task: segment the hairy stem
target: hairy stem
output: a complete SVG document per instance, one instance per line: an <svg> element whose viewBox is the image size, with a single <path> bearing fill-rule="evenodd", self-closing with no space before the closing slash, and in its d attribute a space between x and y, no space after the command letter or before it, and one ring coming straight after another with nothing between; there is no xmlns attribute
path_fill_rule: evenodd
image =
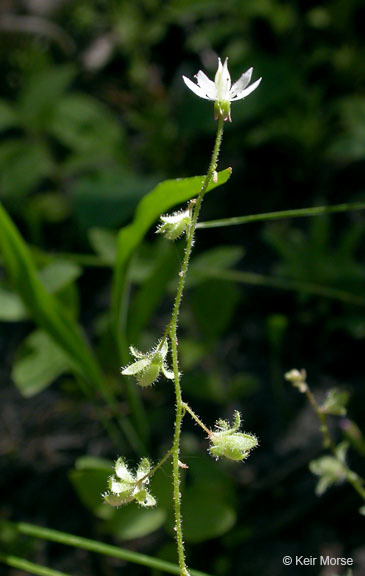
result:
<svg viewBox="0 0 365 576"><path fill-rule="evenodd" d="M183 407L191 416L196 422L208 435L208 437L210 437L212 433L197 415L191 408L187 403L183 402Z"/></svg>
<svg viewBox="0 0 365 576"><path fill-rule="evenodd" d="M210 164L199 195L196 199L193 207L191 223L187 233L185 252L179 276L179 280L169 329L171 341L172 359L174 375L175 392L176 400L176 413L174 429L173 456L173 493L175 517L175 525L180 575L185 576L189 575L185 560L183 537L181 508L180 477L179 459L180 451L180 445L181 425L184 413L184 407L181 390L179 368L177 331L179 314L187 272L194 240L196 227L201 206L203 199L217 166L218 157L223 133L223 118L219 116L216 139Z"/></svg>
<svg viewBox="0 0 365 576"><path fill-rule="evenodd" d="M148 473L137 481L136 485L140 484L145 481L147 477L152 477L157 470L162 466L171 455L173 451L173 447L171 447L161 460L151 469L149 473Z"/></svg>

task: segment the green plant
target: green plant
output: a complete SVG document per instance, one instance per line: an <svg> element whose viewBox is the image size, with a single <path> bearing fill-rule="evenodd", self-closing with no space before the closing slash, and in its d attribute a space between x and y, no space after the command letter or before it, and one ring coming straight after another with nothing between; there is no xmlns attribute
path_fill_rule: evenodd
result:
<svg viewBox="0 0 365 576"><path fill-rule="evenodd" d="M160 463L152 468L147 459L142 460L134 477L123 460L118 459L115 465L115 475L110 478L108 491L104 496L105 501L112 506L119 506L135 499L141 505L147 507L156 505L154 497L144 488L150 477L165 461L168 456L172 455L173 465L173 498L175 517L175 526L179 564L181 576L188 576L189 572L185 562L181 503L181 469L186 466L180 462L181 427L184 415L187 411L207 434L211 444L210 453L217 458L223 456L231 460L242 461L248 457L251 451L259 443L254 435L240 433L240 414L236 411L233 427L223 420L217 422L215 431L210 430L183 400L179 364L178 331L178 319L201 205L210 183L218 181L217 167L218 157L222 139L224 122L231 119L230 110L230 102L245 97L259 85L261 79L247 88L251 78L252 69L248 70L232 87L226 59L223 67L220 60L214 82L210 81L201 70L196 76L198 85L183 77L187 86L200 97L214 101L215 117L218 121L217 133L211 161L197 198L191 201L185 210L170 216L161 216L161 225L158 232L163 234L168 240L174 240L185 233L186 243L171 319L159 343L149 353L142 353L131 346L130 351L137 361L121 370L124 376L136 376L137 384L142 387L149 386L155 383L161 372L166 378L174 381L176 409L173 444ZM171 347L172 371L168 369L165 361Z"/></svg>
<svg viewBox="0 0 365 576"><path fill-rule="evenodd" d="M325 400L322 404L318 403L307 383L307 378L306 371L293 369L285 374L285 378L296 388L303 394L305 394L318 419L323 440L323 448L330 451L330 455L326 455L311 461L309 467L312 473L320 478L316 487L316 494L321 495L332 485L347 481L354 489L358 494L364 503L358 511L365 516L365 483L364 479L351 469L346 460L347 453L349 446L349 441L343 441L336 444L333 440L330 433L328 425L328 416L345 416L348 399L348 394L334 389L330 389Z"/></svg>

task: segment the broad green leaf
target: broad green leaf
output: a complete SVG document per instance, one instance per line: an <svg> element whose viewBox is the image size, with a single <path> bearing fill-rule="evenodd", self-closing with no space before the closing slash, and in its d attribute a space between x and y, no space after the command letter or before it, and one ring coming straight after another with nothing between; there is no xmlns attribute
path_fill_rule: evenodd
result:
<svg viewBox="0 0 365 576"><path fill-rule="evenodd" d="M184 525L184 537L187 542L199 542L220 536L232 528L236 521L234 488L232 482L223 467L207 456L203 458L195 454L190 457L185 455L184 461L189 467L189 482L185 488L182 500L182 509ZM172 507L172 488L169 467L165 466L163 470L159 470L152 479L152 492L156 495L158 503L169 515L167 527L170 533L175 534L173 529L175 522Z"/></svg>
<svg viewBox="0 0 365 576"><path fill-rule="evenodd" d="M68 312L56 299L53 295L49 294L42 284L27 246L13 223L4 208L0 204L0 247L5 267L11 281L36 324L45 331L66 354L74 371L84 376L88 382L98 388L105 398L109 393L103 387L103 377L90 349L80 328L72 319Z"/></svg>
<svg viewBox="0 0 365 576"><path fill-rule="evenodd" d="M118 237L117 257L112 296L112 306L111 311L114 330L116 338L120 343L120 327L122 323L122 306L125 282L130 259L136 249L159 216L178 204L182 203L198 195L203 181L203 175L190 178L163 181L141 200L137 208L133 222L120 230ZM209 191L225 183L230 178L231 168L220 172L216 183L211 182L208 188Z"/></svg>
<svg viewBox="0 0 365 576"><path fill-rule="evenodd" d="M0 197L24 196L33 191L44 178L50 174L52 167L52 161L46 148L41 144L24 139L16 138L18 139L9 139L0 145Z"/></svg>
<svg viewBox="0 0 365 576"><path fill-rule="evenodd" d="M87 466L82 464L79 466L77 460L75 469L71 470L69 474L71 482L81 501L86 508L99 518L104 519L111 519L115 513L114 509L106 505L102 498L102 494L106 491L108 483L108 479L112 473L113 469L112 462L109 466L104 461L98 464L94 458L94 463L89 462Z"/></svg>
<svg viewBox="0 0 365 576"><path fill-rule="evenodd" d="M111 519L107 521L103 527L104 530L123 540L130 540L147 536L160 528L164 523L166 519L166 513L162 508L144 509L139 506L135 503L131 503L118 509Z"/></svg>
<svg viewBox="0 0 365 576"><path fill-rule="evenodd" d="M12 377L17 388L24 397L31 397L40 392L48 386L58 377L71 368L66 355L44 332L36 331L26 338L22 346L29 349L28 353L24 355L14 363L12 373Z"/></svg>
<svg viewBox="0 0 365 576"><path fill-rule="evenodd" d="M182 504L182 512L184 520L184 537L187 542L200 542L221 536L233 527L236 521L236 514L233 506L228 503L219 491L213 486L196 485L185 490L184 498Z"/></svg>

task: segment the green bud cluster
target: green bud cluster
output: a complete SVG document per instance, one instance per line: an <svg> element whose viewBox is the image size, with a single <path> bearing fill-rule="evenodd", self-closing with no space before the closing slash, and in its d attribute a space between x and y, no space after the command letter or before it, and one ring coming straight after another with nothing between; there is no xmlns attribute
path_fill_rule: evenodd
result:
<svg viewBox="0 0 365 576"><path fill-rule="evenodd" d="M308 390L308 386L306 382L307 376L306 372L303 368L302 370L293 369L283 375L287 381L288 381L296 388L301 392L304 393Z"/></svg>
<svg viewBox="0 0 365 576"><path fill-rule="evenodd" d="M173 241L177 239L183 235L187 230L191 222L191 214L189 209L176 212L170 215L160 216L161 223L156 232L162 234L169 240Z"/></svg>
<svg viewBox="0 0 365 576"><path fill-rule="evenodd" d="M104 501L115 508L135 500L141 507L152 507L156 505L156 499L148 492L147 488L149 481L149 475L151 471L151 464L147 458L143 458L138 466L135 475L130 471L123 458L119 458L115 464L115 475L110 477L108 483L109 490L103 494Z"/></svg>
<svg viewBox="0 0 365 576"><path fill-rule="evenodd" d="M128 376L132 375L136 377L137 383L142 387L148 387L158 380L158 378L161 372L168 379L172 380L174 376L173 372L169 370L165 359L168 352L168 343L166 338L162 343L160 342L157 346L147 353L143 353L131 346L130 349L131 354L137 359L135 362L123 368L121 372L123 375Z"/></svg>
<svg viewBox="0 0 365 576"><path fill-rule="evenodd" d="M215 457L218 458L223 456L231 460L238 461L244 460L249 456L250 451L258 445L258 439L252 434L239 432L241 421L240 413L235 411L233 424L231 425L226 420L218 420L215 426L215 431L211 432L209 437L211 444L209 448L210 454Z"/></svg>

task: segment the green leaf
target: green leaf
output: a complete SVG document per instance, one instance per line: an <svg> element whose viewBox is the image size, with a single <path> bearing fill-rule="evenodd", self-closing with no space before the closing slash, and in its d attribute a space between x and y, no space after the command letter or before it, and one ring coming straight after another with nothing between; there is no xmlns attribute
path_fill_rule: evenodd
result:
<svg viewBox="0 0 365 576"><path fill-rule="evenodd" d="M60 66L56 67L44 69L32 76L28 82L24 83L24 88L20 96L18 107L20 117L29 129L39 131L47 129L56 113L58 102L63 96L73 79L75 72L72 66Z"/></svg>
<svg viewBox="0 0 365 576"><path fill-rule="evenodd" d="M51 124L46 129L61 142L65 146L77 152L85 155L98 153L99 157L99 161L104 158L113 157L120 141L121 129L120 125L110 113L108 109L103 107L97 100L87 95L79 93L65 96L57 103Z"/></svg>
<svg viewBox="0 0 365 576"><path fill-rule="evenodd" d="M346 479L346 477L343 464L336 458L332 456L324 456L309 463L309 468L311 472L319 477L315 492L318 496L322 495L328 488L334 484L342 482Z"/></svg>
<svg viewBox="0 0 365 576"><path fill-rule="evenodd" d="M2 252L4 265L13 284L32 318L53 340L66 354L74 371L82 375L91 384L98 388L104 397L109 396L103 385L103 377L81 330L78 324L74 322L66 309L57 301L55 297L47 292L40 279L27 246L3 207L0 204L0 248Z"/></svg>
<svg viewBox="0 0 365 576"><path fill-rule="evenodd" d="M145 236L147 232L160 215L166 212L174 206L184 202L198 195L201 188L203 177L197 176L191 178L168 180L161 183L142 199L137 208L133 222L129 225L121 229L118 235L117 260L113 285L111 313L114 331L117 340L120 344L120 327L122 323L122 306L125 282L130 258ZM209 191L225 183L230 178L231 168L220 172L216 183L211 182L208 188Z"/></svg>
<svg viewBox="0 0 365 576"><path fill-rule="evenodd" d="M56 293L68 286L79 277L82 271L78 266L73 263L59 260L48 265L39 272L39 278L48 292L52 293ZM29 315L25 306L19 295L5 287L0 285L0 320L10 322L15 322L28 319Z"/></svg>
<svg viewBox="0 0 365 576"><path fill-rule="evenodd" d="M16 386L22 395L28 398L37 394L48 386L58 377L68 370L70 367L67 357L61 349L44 332L36 331L26 338L22 346L30 349L28 353L15 362L12 372L12 377Z"/></svg>
<svg viewBox="0 0 365 576"><path fill-rule="evenodd" d="M123 540L130 540L144 537L158 530L164 523L166 519L166 513L162 508L146 509L139 507L135 502L118 509L110 520L105 523L104 530Z"/></svg>
<svg viewBox="0 0 365 576"><path fill-rule="evenodd" d="M52 161L47 150L43 145L23 139L9 139L0 146L0 197L25 196L34 190L46 176L50 174L52 167Z"/></svg>
<svg viewBox="0 0 365 576"><path fill-rule="evenodd" d="M200 542L221 536L233 527L236 521L236 514L234 509L222 496L217 487L211 486L197 485L186 489L182 505L182 511L184 522L184 537L187 542Z"/></svg>
<svg viewBox="0 0 365 576"><path fill-rule="evenodd" d="M39 278L48 292L55 293L72 283L82 274L82 269L74 263L67 261L57 260L44 267L39 273Z"/></svg>
<svg viewBox="0 0 365 576"><path fill-rule="evenodd" d="M235 504L235 496L232 481L224 469L211 459L198 457L195 453L192 457L187 456L184 460L189 466L189 482L183 494L182 503L182 509L184 528L184 537L187 542L200 542L223 535L232 528L236 521ZM159 506L164 508L169 514L167 527L170 533L175 534L174 527L175 522L172 507L172 489L169 468L165 467L152 477L152 493L156 495Z"/></svg>
<svg viewBox="0 0 365 576"><path fill-rule="evenodd" d="M85 462L80 465L78 460L76 463L76 468L69 473L70 480L81 501L86 508L99 518L104 519L108 519L112 518L115 512L112 508L104 503L102 496L106 489L108 484L108 480L113 470L113 466L111 462L109 466L103 461L98 463L95 458L93 464L90 460L85 467Z"/></svg>
<svg viewBox="0 0 365 576"><path fill-rule="evenodd" d="M117 243L117 237L115 232L107 229L99 228L92 228L89 232L89 240L92 247L96 254L100 256L102 260L109 264L114 265L116 259Z"/></svg>
<svg viewBox="0 0 365 576"><path fill-rule="evenodd" d="M17 294L0 285L0 321L13 322L24 320L28 317L27 311L22 301Z"/></svg>
<svg viewBox="0 0 365 576"><path fill-rule="evenodd" d="M346 415L346 406L349 399L349 395L345 392L341 392L336 389L332 389L328 391L327 397L321 407L321 410L328 414L333 415Z"/></svg>

